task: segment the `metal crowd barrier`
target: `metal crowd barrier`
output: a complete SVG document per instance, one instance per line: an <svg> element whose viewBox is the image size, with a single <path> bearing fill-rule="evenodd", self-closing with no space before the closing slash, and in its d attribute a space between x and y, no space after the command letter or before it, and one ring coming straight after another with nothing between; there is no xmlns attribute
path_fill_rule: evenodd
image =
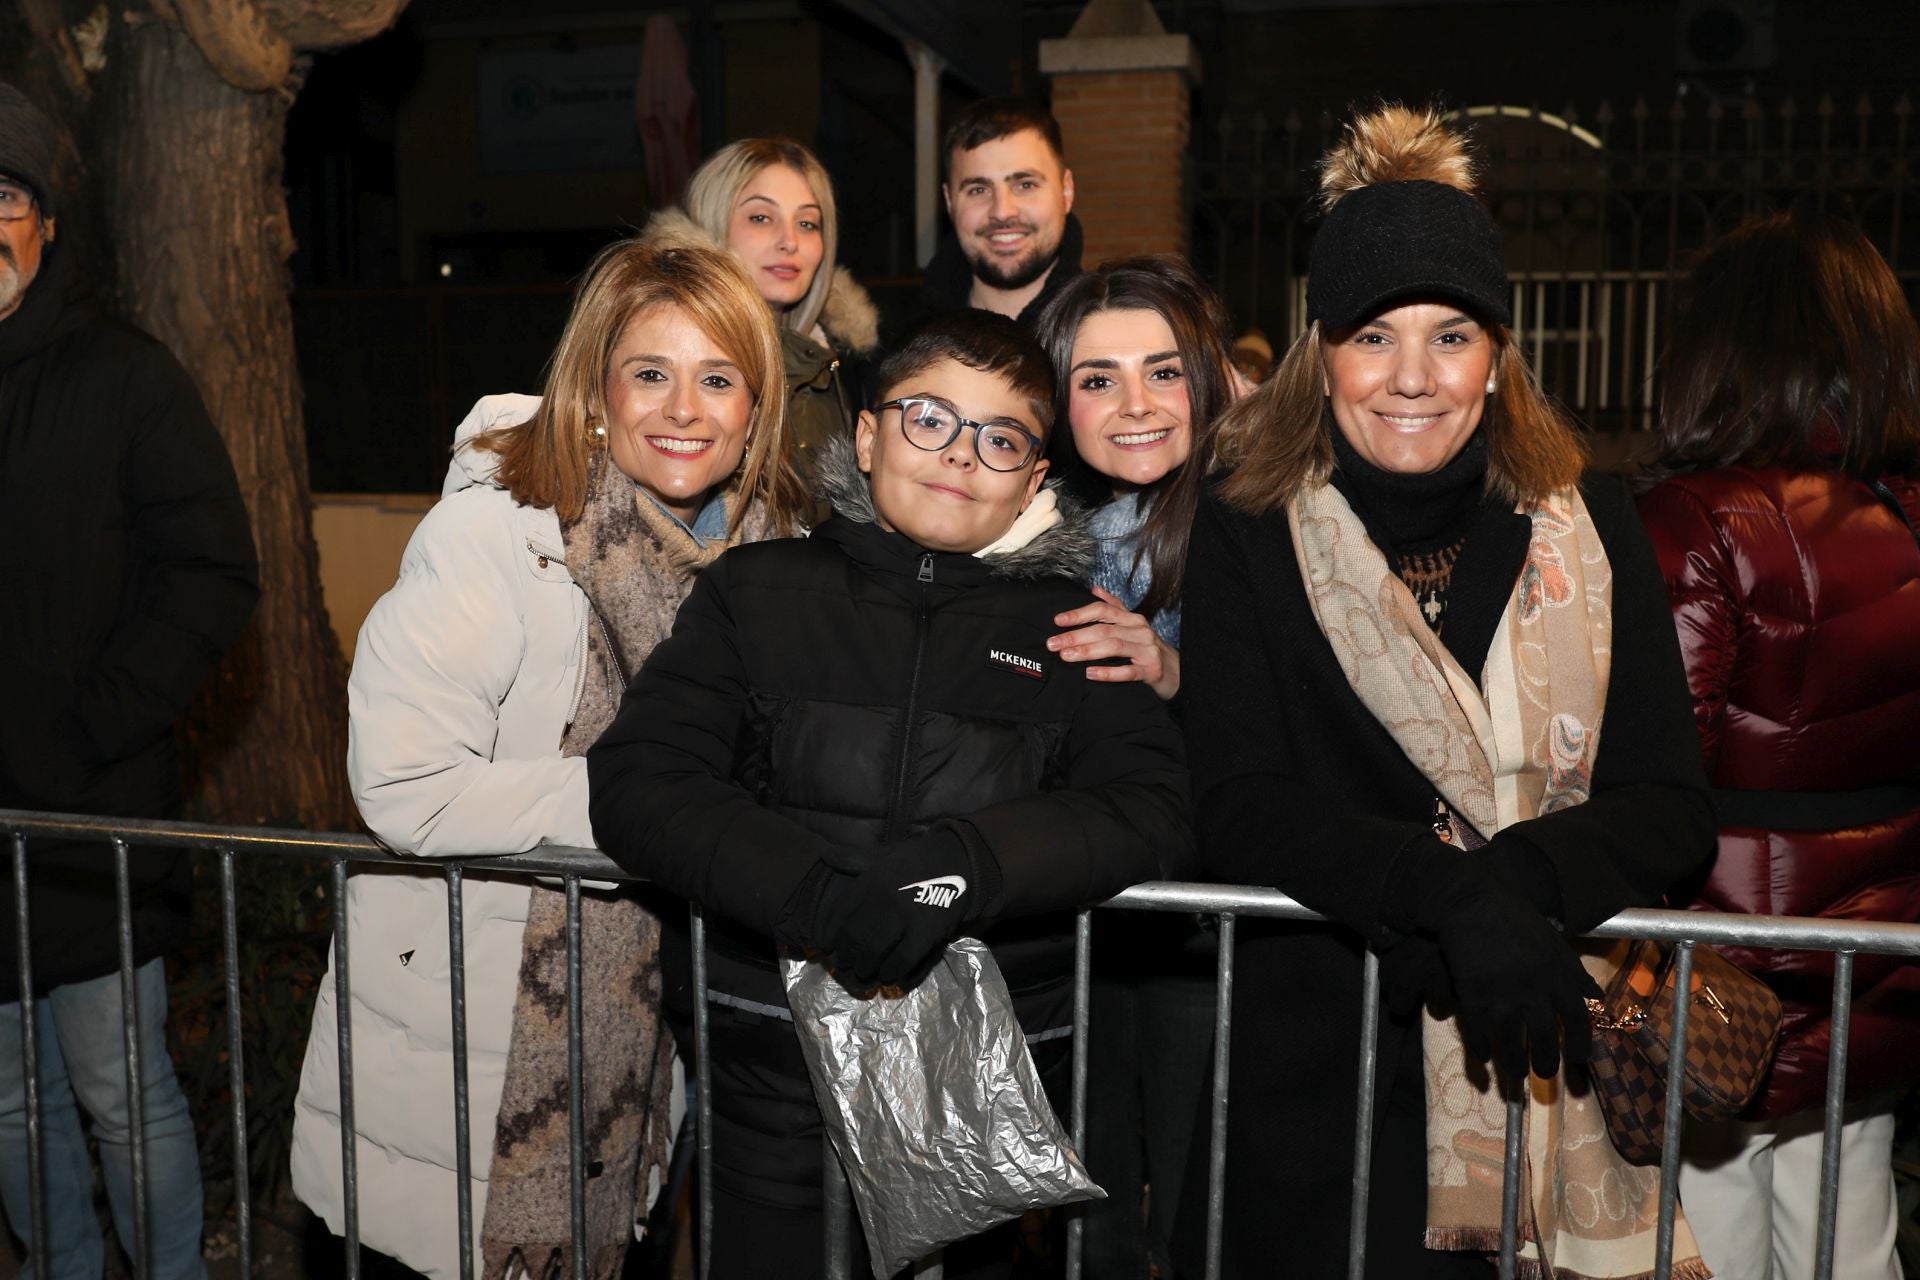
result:
<svg viewBox="0 0 1920 1280"><path fill-rule="evenodd" d="M473 1277L462 881L471 870L560 878L566 895L569 1004L570 1143L574 1280L585 1280L585 1139L581 1097L580 894L582 880L633 880L597 851L551 848L520 855L449 860L397 857L364 836L0 811L0 828L10 836L28 1141L32 1261L36 1275L47 1275L38 1062L30 952L29 838L111 845L114 853L125 1046L133 1142L131 1168L136 1207L134 1280L149 1280L146 1173L128 868L131 846L209 851L217 858L221 888L239 1271L253 1274L234 869L235 856L265 854L330 860L342 1130L345 1271L349 1280L360 1278L356 1157L353 1112L350 939L344 904L349 863L388 863L442 876L447 885L458 1193L456 1209L461 1280ZM1639 909L1623 912L1591 932L1594 937L1655 939L1676 944L1676 987L1687 989L1696 943L1834 952L1833 1013L1816 1254L1816 1280L1831 1280L1854 956L1859 953L1920 957L1920 926ZM1206 1229L1206 1280L1220 1280L1235 926L1242 916L1318 922L1324 919L1276 890L1192 883L1157 883L1134 887L1099 908L1183 912L1217 917L1219 935ZM1354 1123L1354 1171L1348 1278L1362 1280L1364 1268L1380 995L1377 956L1367 953L1359 1020L1361 1050ZM1683 1112L1681 1079L1690 1002L1675 1004L1654 1277L1670 1280ZM711 1103L707 999L696 1001L698 1251L704 1275L711 1232ZM1077 916L1070 1131L1076 1147L1084 1150L1092 911ZM827 1161L825 1255L828 1280L849 1280L853 1222L849 1189L835 1159ZM1523 1101L1509 1100L1499 1277L1510 1280L1516 1269ZM694 985L706 991L705 925L694 911ZM1068 1220L1067 1276L1080 1278L1083 1223ZM914 1274L938 1278L939 1259L928 1259Z"/></svg>

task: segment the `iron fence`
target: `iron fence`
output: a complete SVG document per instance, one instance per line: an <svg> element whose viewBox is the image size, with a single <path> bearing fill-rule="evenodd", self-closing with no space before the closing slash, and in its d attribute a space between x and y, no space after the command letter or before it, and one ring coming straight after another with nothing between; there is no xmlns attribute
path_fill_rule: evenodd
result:
<svg viewBox="0 0 1920 1280"><path fill-rule="evenodd" d="M1820 97L1817 101L1704 98L1685 89L1665 106L1637 98L1623 110L1604 101L1588 110L1493 104L1461 109L1485 163L1483 186L1506 239L1515 325L1547 389L1592 427L1614 431L1651 427L1670 284L1700 247L1752 216L1807 203L1858 222L1891 263L1912 301L1920 298L1920 151L1909 138L1912 100ZM1263 327L1280 350L1304 329L1304 278L1317 207L1316 161L1336 139L1340 121L1328 110L1222 113L1195 129L1191 221L1193 261L1211 279L1241 324Z"/></svg>
<svg viewBox="0 0 1920 1280"><path fill-rule="evenodd" d="M131 1249L136 1280L149 1280L147 1202L137 1018L129 864L133 847L208 851L219 864L235 1168L248 1169L235 857L269 855L328 860L331 864L346 1276L358 1280L360 1270L351 1013L351 936L343 903L351 864L402 864L444 879L447 889L459 1258L462 1280L473 1278L462 882L471 871L560 878L566 894L569 1070L569 1164L575 1280L585 1279L585 1136L581 1101L582 1049L580 894L583 881L633 880L596 851L553 848L512 856L426 861L395 856L364 836L0 811L0 828L10 837L28 1140L32 1260L36 1276L47 1274L37 1043L31 965L30 838L111 845L114 859L125 1059L130 1101L136 1224ZM1689 989L1696 944L1834 952L1833 1010L1816 1255L1816 1280L1830 1280L1834 1259L1840 1143L1856 953L1920 958L1920 925L1636 909L1620 913L1588 936L1651 939L1676 944L1675 989ZM1194 913L1216 917L1219 935L1205 1240L1207 1280L1218 1280L1220 1272L1236 921L1245 916L1320 923L1322 918L1276 890L1192 883L1159 883L1133 887L1099 908ZM1348 1277L1363 1277L1381 994L1378 957L1368 952L1359 1015L1360 1061L1354 1121L1354 1172ZM1682 1081L1690 1002L1674 1002L1657 1228L1656 1278L1671 1276L1684 1091ZM711 1235L712 1136L705 928L697 909L693 921L695 1001L700 1258ZM1075 1147L1085 1149L1092 911L1081 911L1076 930L1070 1131ZM1508 1100L1499 1276L1509 1280L1516 1272L1524 1100ZM835 1160L827 1160L825 1257L830 1280L851 1277L851 1195ZM239 1273L253 1275L249 1192L243 1175L236 1185ZM1067 1275L1079 1280L1082 1222L1068 1223ZM938 1278L939 1260L930 1258L915 1274Z"/></svg>

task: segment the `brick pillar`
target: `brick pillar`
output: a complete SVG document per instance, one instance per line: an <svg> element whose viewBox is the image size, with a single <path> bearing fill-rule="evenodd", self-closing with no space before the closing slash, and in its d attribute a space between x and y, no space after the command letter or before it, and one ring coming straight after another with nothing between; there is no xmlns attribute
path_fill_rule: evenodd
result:
<svg viewBox="0 0 1920 1280"><path fill-rule="evenodd" d="M1053 112L1061 127L1067 162L1075 178L1075 209L1085 228L1085 258L1088 266L1118 256L1158 252L1184 253L1187 248L1186 159L1191 123L1191 87L1199 78L1199 61L1188 36L1163 34L1076 35L1040 43L1040 67L1051 79Z"/></svg>

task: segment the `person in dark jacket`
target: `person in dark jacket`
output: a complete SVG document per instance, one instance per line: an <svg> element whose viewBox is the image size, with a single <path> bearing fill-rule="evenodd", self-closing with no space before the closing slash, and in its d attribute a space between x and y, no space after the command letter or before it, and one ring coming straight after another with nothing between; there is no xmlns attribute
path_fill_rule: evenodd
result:
<svg viewBox="0 0 1920 1280"><path fill-rule="evenodd" d="M1177 710L1181 586L1189 530L1214 444L1214 426L1234 397L1223 305L1184 260L1170 256L1112 259L1066 283L1041 313L1035 331L1055 363L1059 422L1048 453L1058 468L1076 473L1096 505L1091 522L1097 555L1091 584L1100 600L1061 616L1049 646L1065 660L1085 663L1088 679L1144 681ZM1088 1169L1111 1193L1087 1208L1085 1273L1089 1280L1142 1280L1155 1270L1171 1276L1171 1225L1190 1157L1202 1097L1209 1094L1218 946L1214 929L1188 915L1126 911L1099 914L1094 929L1090 1038L1093 1061L1087 1100Z"/></svg>
<svg viewBox="0 0 1920 1280"><path fill-rule="evenodd" d="M821 469L836 514L808 537L728 550L705 573L625 697L619 716L587 757L595 839L613 859L708 910L715 1119L714 1275L765 1274L771 1257L785 1276L815 1275L821 1254L821 1123L776 969L776 942L817 952L855 989L915 984L952 937L971 933L992 945L1043 1074L1065 1061L1071 1001L1072 910L1182 866L1191 846L1180 740L1158 699L1142 683L1098 683L1055 661L1045 645L1057 613L1087 602L1085 523L1041 487L1053 381L1045 355L1010 319L964 310L933 319L879 368L884 403L862 413L853 446L830 446ZM664 1002L686 1045L694 997L684 941L663 943ZM950 1249L949 1275L999 1274L1006 1259L978 1258ZM961 887L957 897L907 892L934 882Z"/></svg>
<svg viewBox="0 0 1920 1280"><path fill-rule="evenodd" d="M143 818L172 817L181 798L173 725L246 622L257 595L255 550L231 462L188 375L158 342L99 313L56 237L60 196L51 123L13 87L0 84L0 524L9 553L0 572L0 707L0 807ZM78 1102L93 1124L117 1235L129 1248L136 1237L113 858L104 846L61 847L33 845L29 874L31 989L39 1054L48 1264L54 1276L100 1276L105 1262ZM196 1135L166 1049L163 955L182 936L190 913L190 867L186 855L137 850L130 861L133 941L153 1280L205 1275L200 1255L201 1197ZM29 1198L17 930L10 910L0 922L0 1084L0 1201L17 1236L33 1231Z"/></svg>
<svg viewBox="0 0 1920 1280"><path fill-rule="evenodd" d="M946 170L941 192L953 228L924 269L927 305L931 311L970 307L996 311L1030 328L1047 302L1081 270L1083 231L1072 211L1074 195L1073 174L1066 166L1059 125L1045 108L1021 98L991 98L969 105L951 123L943 139Z"/></svg>
<svg viewBox="0 0 1920 1280"><path fill-rule="evenodd" d="M1688 719L1683 672L1652 551L1618 480L1583 476L1578 434L1535 387L1511 334L1500 233L1473 189L1472 161L1436 112L1384 106L1354 120L1321 169L1328 211L1311 249L1307 329L1266 384L1228 411L1219 431L1231 464L1202 499L1189 546L1183 603L1182 714L1196 785L1199 855L1227 882L1276 886L1331 919L1326 927L1242 924L1236 954L1224 1274L1346 1274L1364 949L1379 948L1390 1015L1380 1022L1365 1273L1378 1278L1490 1276L1499 1238L1506 1096L1524 1100L1531 1143L1520 1201L1523 1269L1563 1278L1641 1276L1653 1271L1658 1179L1618 1158L1578 1066L1591 1052L1584 998L1599 991L1570 941L1624 907L1649 904L1708 855L1713 823ZM1676 1276L1704 1276L1683 1219L1676 1234ZM1179 1228L1205 1221L1188 1207Z"/></svg>
<svg viewBox="0 0 1920 1280"><path fill-rule="evenodd" d="M1720 829L1718 858L1691 905L1712 911L1902 922L1920 921L1920 607L1920 485L1913 473L1920 442L1920 332L1893 273L1860 229L1829 215L1796 210L1746 225L1707 250L1681 283L1664 377L1658 483L1639 502L1672 599ZM1772 985L1783 1002L1782 1041L1761 1095L1738 1121L1687 1124L1681 1190L1705 1258L1718 1274L1756 1280L1813 1274L1832 1004L1832 953L1727 949L1731 958ZM1854 973L1834 1270L1840 1280L1898 1280L1896 1199L1891 1164L1896 1093L1914 1084L1920 1057L1920 964L1861 954Z"/></svg>

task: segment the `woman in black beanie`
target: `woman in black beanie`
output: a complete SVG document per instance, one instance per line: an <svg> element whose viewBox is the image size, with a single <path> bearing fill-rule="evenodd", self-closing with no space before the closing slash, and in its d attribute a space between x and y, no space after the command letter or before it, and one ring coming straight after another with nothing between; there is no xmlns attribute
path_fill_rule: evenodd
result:
<svg viewBox="0 0 1920 1280"><path fill-rule="evenodd" d="M1183 698L1201 853L1219 879L1278 887L1338 923L1318 928L1242 923L1238 948L1223 1274L1345 1275L1363 950L1380 951L1388 1014L1380 1025L1366 1271L1371 1278L1490 1276L1499 1238L1506 1090L1526 1091L1529 1159L1521 1200L1522 1275L1631 1278L1653 1270L1658 1169L1633 1169L1613 1152L1583 1076L1591 1042L1583 1003L1605 966L1577 937L1624 907L1649 904L1711 852L1713 831L1679 655L1656 561L1622 484L1586 476L1579 435L1539 391L1513 338L1501 241L1462 144L1437 114L1386 106L1354 120L1321 169L1326 215L1312 248L1307 329L1262 388L1229 411L1219 429L1230 459L1201 502L1188 553ZM1684 1221L1676 1234L1676 1278L1705 1276Z"/></svg>

